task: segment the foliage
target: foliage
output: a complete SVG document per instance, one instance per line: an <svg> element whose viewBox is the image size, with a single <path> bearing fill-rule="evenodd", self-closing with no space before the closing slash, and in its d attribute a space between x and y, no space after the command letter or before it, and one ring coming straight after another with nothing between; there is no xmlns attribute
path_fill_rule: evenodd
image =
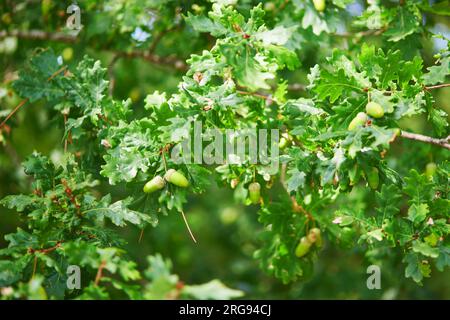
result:
<svg viewBox="0 0 450 320"><path fill-rule="evenodd" d="M420 285L437 272L448 272L450 260L448 117L436 92L445 89L450 72L450 44L432 56L422 48L419 40L430 41L434 19L448 16L447 6L426 1L369 1L359 16L352 13L353 0L329 0L324 12L317 11L311 1L274 1L263 4L250 1L225 1L199 2L187 8L182 1L85 1L79 1L87 16L80 34L61 33L93 50L84 56L61 58L61 47L46 43L47 48L34 50L27 65L19 65L19 75L4 87L30 104L44 104L48 117L62 128L63 154L53 159L36 152L23 161L23 171L33 182L19 194L4 196L0 204L19 213L24 225L4 237L9 245L0 251L0 287L4 298L105 299L114 298L147 299L225 299L242 297L243 291L228 288L217 279L201 285L185 285L171 270L171 262L156 254L147 257L149 268L141 272L119 230L133 226L143 231L146 227L159 228L164 216L184 217L193 194L211 195L214 177L219 186L232 188L237 202L247 206L257 203L259 225L249 225L251 235L259 231L254 256L262 270L285 284L312 279L316 266L330 248L348 250L357 244L367 261L385 267L399 259L403 275ZM169 156L176 146L192 135L195 121L201 121L205 130L280 129L289 144L279 155L269 155L279 166L252 163L248 153L239 165L228 161L224 164L179 163ZM152 91L143 99L121 94L112 70L118 59L139 58L160 66L174 66L180 73L179 85ZM1 16L6 32L13 34L2 41L4 48L7 40L21 35L12 32L21 17L28 17L30 30L36 26L52 30L61 24L57 13L64 9L62 4L44 1L40 10L47 21L46 28L30 4L14 5ZM165 175L168 169L175 169L190 181L187 188L168 183L159 191L145 195L141 189L152 177ZM316 246L299 259L294 250L311 228L320 228L326 247ZM411 140L404 123L416 118L425 120L429 135L420 137L434 146ZM380 118L368 117L356 126L348 126L371 100L384 108ZM83 268L83 289L68 290L66 269L72 264ZM7 148L14 144L8 135L18 120L12 118L1 126L0 139ZM109 66L92 56L104 49L113 53ZM247 190L252 183L260 183L262 199L258 202ZM425 165L432 162L434 168L425 170ZM296 86L302 90L300 94L292 89ZM20 62L30 54L21 54Z"/></svg>

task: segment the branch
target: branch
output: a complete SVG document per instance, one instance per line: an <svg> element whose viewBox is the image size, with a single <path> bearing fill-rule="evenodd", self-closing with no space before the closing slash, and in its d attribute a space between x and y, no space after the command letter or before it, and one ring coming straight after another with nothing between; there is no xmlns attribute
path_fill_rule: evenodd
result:
<svg viewBox="0 0 450 320"><path fill-rule="evenodd" d="M260 93L244 91L242 90L236 90L237 93L244 95L249 95L261 98L270 102L274 101L273 100L272 97Z"/></svg>
<svg viewBox="0 0 450 320"><path fill-rule="evenodd" d="M294 212L300 212L304 214L308 220L313 221L314 221L314 217L299 204L298 203L295 197L296 196L290 196L292 204L292 208ZM289 195L289 193L287 188L286 177L286 171L287 167L286 163L283 163L282 165L280 177L280 181L283 187Z"/></svg>
<svg viewBox="0 0 450 320"><path fill-rule="evenodd" d="M441 88L446 87L450 87L450 83L443 83L445 84L441 84L432 86L426 86L425 89L428 90Z"/></svg>
<svg viewBox="0 0 450 320"><path fill-rule="evenodd" d="M74 43L78 42L79 38L73 35L60 32L47 32L39 30L19 31L21 30L12 30L10 31L0 31L0 39L10 36L24 39L37 40L44 40L68 43ZM118 51L110 49L106 49L105 51L111 51L120 57L131 58L140 58L154 64L160 64L169 66L182 71L187 69L186 63L181 59L174 55L166 56L159 56L150 52L138 51L132 51L128 52L124 51Z"/></svg>
<svg viewBox="0 0 450 320"><path fill-rule="evenodd" d="M407 139L418 141L426 143L432 144L443 147L450 150L450 145L449 140L450 142L450 135L449 137L440 139L427 136L419 134L412 133L404 131L401 132L401 137Z"/></svg>
<svg viewBox="0 0 450 320"><path fill-rule="evenodd" d="M58 241L55 246L48 248L40 249L36 249L30 248L28 249L28 253L33 254L36 252L43 253L43 254L47 254L61 247L62 241Z"/></svg>
<svg viewBox="0 0 450 320"><path fill-rule="evenodd" d="M2 30L4 31L0 31L0 39L7 37L16 37L24 39L37 40L45 40L62 42L67 43L74 43L77 41L77 37L66 33L58 32L52 32L52 33L39 30L32 30L26 31L14 30L8 31Z"/></svg>
<svg viewBox="0 0 450 320"><path fill-rule="evenodd" d="M162 38L169 33L174 31L180 28L180 25L176 25L172 27L164 30L159 33L154 39L149 49L148 48L148 52L153 54Z"/></svg>
<svg viewBox="0 0 450 320"><path fill-rule="evenodd" d="M99 283L103 275L103 270L106 266L106 261L103 260L100 265L97 271L96 277L95 279L94 286L98 286Z"/></svg>
<svg viewBox="0 0 450 320"><path fill-rule="evenodd" d="M306 89L306 85L298 83L292 83L294 84L289 84L288 86L288 90L291 91L305 91Z"/></svg>
<svg viewBox="0 0 450 320"><path fill-rule="evenodd" d="M159 56L148 52L140 51L132 51L128 52L120 51L115 51L116 55L126 58L140 58L154 64L160 64L170 66L177 70L184 71L188 68L187 67L186 63L181 59L174 55L164 56Z"/></svg>
<svg viewBox="0 0 450 320"><path fill-rule="evenodd" d="M371 29L364 31L357 32L353 33L354 32L349 32L335 33L331 35L341 37L346 38L350 38L348 37L355 38L360 38L360 39L367 36L377 36L385 32L388 29L382 28L380 29Z"/></svg>

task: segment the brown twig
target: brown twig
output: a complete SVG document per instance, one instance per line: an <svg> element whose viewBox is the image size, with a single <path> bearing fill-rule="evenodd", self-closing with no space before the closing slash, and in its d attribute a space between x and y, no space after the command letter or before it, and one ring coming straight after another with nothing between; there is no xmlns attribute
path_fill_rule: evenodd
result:
<svg viewBox="0 0 450 320"><path fill-rule="evenodd" d="M447 137L442 139L435 138L419 134L417 134L405 131L401 131L401 137L407 139L418 141L435 145L442 147L443 147L450 150L450 136Z"/></svg>
<svg viewBox="0 0 450 320"><path fill-rule="evenodd" d="M110 82L109 83L109 96L112 98L115 85L114 67L117 61L119 60L120 56L120 55L115 54L112 59L108 66L107 71L108 69L108 74Z"/></svg>
<svg viewBox="0 0 450 320"><path fill-rule="evenodd" d="M16 37L24 39L35 40L45 40L61 42L68 43L73 43L77 41L77 37L73 35L65 33L59 32L47 32L39 30L30 30L26 31L14 30L7 31L3 30L4 31L0 31L0 39L7 37Z"/></svg>
<svg viewBox="0 0 450 320"><path fill-rule="evenodd" d="M423 87L427 90L429 90L436 89L446 87L450 87L450 83L445 83L443 84L436 85Z"/></svg>
<svg viewBox="0 0 450 320"><path fill-rule="evenodd" d="M172 27L164 30L159 33L154 39L148 50L149 53L154 53L159 43L165 35L176 30L180 28L180 25L176 25Z"/></svg>
<svg viewBox="0 0 450 320"><path fill-rule="evenodd" d="M294 212L300 212L304 214L307 218L308 220L313 221L314 221L314 217L299 204L296 199L295 196L290 196L292 204L292 208ZM280 181L285 190L288 191L287 186L287 184L285 180L286 178L286 171L287 167L286 163L283 163L282 165L280 177Z"/></svg>
<svg viewBox="0 0 450 320"><path fill-rule="evenodd" d="M10 36L12 36L24 39L37 40L44 40L68 43L75 43L79 40L78 37L69 34L58 32L52 32L52 33L39 30L32 30L26 31L12 30L10 31L0 31L0 39ZM128 58L140 58L151 63L173 67L177 70L183 71L187 69L186 63L181 59L173 55L167 56L159 56L147 51L130 51L128 52L124 51L110 50L106 49L106 51L110 51L121 57Z"/></svg>
<svg viewBox="0 0 450 320"><path fill-rule="evenodd" d="M429 86L423 86L423 90L425 91L434 90L432 89L437 89L441 88L450 87L450 83L446 83L437 85ZM395 92L394 90L384 90L383 93L387 95L389 95Z"/></svg>
<svg viewBox="0 0 450 320"><path fill-rule="evenodd" d="M40 253L44 254L48 254L48 253L52 252L60 247L62 243L62 241L58 241L55 246L47 248L40 249L36 249L30 248L28 249L28 253L33 254L37 252Z"/></svg>
<svg viewBox="0 0 450 320"><path fill-rule="evenodd" d="M241 90L236 90L237 93L244 95L249 95L254 96L260 98L261 98L270 102L273 101L272 97L269 96L264 94L254 92L250 92Z"/></svg>
<svg viewBox="0 0 450 320"><path fill-rule="evenodd" d="M294 84L289 84L288 86L288 90L291 91L305 91L306 89L306 85L298 83L292 83Z"/></svg>
<svg viewBox="0 0 450 320"><path fill-rule="evenodd" d="M146 61L150 62L154 64L170 66L177 70L184 71L187 69L186 63L175 55L163 56L152 54L146 51L133 51L127 52L115 51L115 53L121 57L128 58L140 58Z"/></svg>
<svg viewBox="0 0 450 320"><path fill-rule="evenodd" d="M97 271L96 277L95 279L94 286L98 286L99 283L103 275L103 269L104 269L106 265L106 261L103 260L100 265Z"/></svg>
<svg viewBox="0 0 450 320"><path fill-rule="evenodd" d="M355 38L360 38L360 39L367 36L372 36L372 35L376 36L381 34L385 32L388 29L384 28L380 28L382 29L372 29L364 31L356 32L348 32L336 33L332 35L345 38L350 38L348 37Z"/></svg>

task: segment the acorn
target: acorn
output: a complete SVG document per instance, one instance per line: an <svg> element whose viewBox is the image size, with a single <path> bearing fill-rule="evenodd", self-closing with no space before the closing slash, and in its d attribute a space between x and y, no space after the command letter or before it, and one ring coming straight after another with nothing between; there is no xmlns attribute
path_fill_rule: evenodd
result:
<svg viewBox="0 0 450 320"><path fill-rule="evenodd" d="M69 47L65 48L62 52L62 56L64 60L64 61L68 61L72 60L74 51L73 52L73 48Z"/></svg>
<svg viewBox="0 0 450 320"><path fill-rule="evenodd" d="M324 0L313 0L313 2L315 9L319 12L323 12L325 9L326 5L326 1Z"/></svg>
<svg viewBox="0 0 450 320"><path fill-rule="evenodd" d="M437 167L437 166L434 162L431 162L427 164L425 170L425 174L430 180L434 175L436 171Z"/></svg>
<svg viewBox="0 0 450 320"><path fill-rule="evenodd" d="M143 190L146 193L152 193L165 187L165 183L164 179L160 176L155 176L154 178L149 181L144 185Z"/></svg>
<svg viewBox="0 0 450 320"><path fill-rule="evenodd" d="M248 188L249 192L249 197L252 203L255 204L259 203L260 199L260 191L261 187L259 183L258 182L254 182L250 184Z"/></svg>
<svg viewBox="0 0 450 320"><path fill-rule="evenodd" d="M307 237L302 237L299 244L297 246L295 251L295 255L300 258L301 257L302 257L308 253L312 244L308 239Z"/></svg>
<svg viewBox="0 0 450 320"><path fill-rule="evenodd" d="M185 188L189 186L189 182L183 174L173 169L169 169L164 176L165 180L179 187Z"/></svg>
<svg viewBox="0 0 450 320"><path fill-rule="evenodd" d="M360 111L350 123L347 130L352 131L365 124L368 118L366 113Z"/></svg>
<svg viewBox="0 0 450 320"><path fill-rule="evenodd" d="M289 142L289 140L284 137L281 137L279 141L278 147L280 147L278 148L282 150L284 149L288 146Z"/></svg>
<svg viewBox="0 0 450 320"><path fill-rule="evenodd" d="M370 188L374 189L374 190L378 188L379 184L379 171L376 167L372 167L368 173L367 171L367 180L370 187Z"/></svg>
<svg viewBox="0 0 450 320"><path fill-rule="evenodd" d="M366 113L370 116L374 118L382 118L384 115L384 111L380 104L372 101L366 105Z"/></svg>
<svg viewBox="0 0 450 320"><path fill-rule="evenodd" d="M322 240L321 236L321 232L319 228L312 228L309 232L307 236L307 238L311 243L315 243L317 247L321 247L323 243Z"/></svg>

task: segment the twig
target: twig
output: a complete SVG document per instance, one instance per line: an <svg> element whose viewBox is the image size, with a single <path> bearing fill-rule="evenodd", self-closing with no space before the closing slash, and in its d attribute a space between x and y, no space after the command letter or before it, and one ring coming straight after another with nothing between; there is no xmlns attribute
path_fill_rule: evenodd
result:
<svg viewBox="0 0 450 320"><path fill-rule="evenodd" d="M332 34L335 36L347 38L349 37L356 38L362 38L366 36L370 36L372 35L376 36L381 34L385 32L388 29L384 28L380 28L382 29L378 29L374 30L372 29L364 31L356 32L345 32Z"/></svg>
<svg viewBox="0 0 450 320"><path fill-rule="evenodd" d="M294 84L289 84L288 86L288 90L291 91L305 91L306 89L306 85L298 83L292 83Z"/></svg>
<svg viewBox="0 0 450 320"><path fill-rule="evenodd" d="M144 232L144 228L142 228L140 232L139 239L138 240L138 244L140 244L143 238Z"/></svg>
<svg viewBox="0 0 450 320"><path fill-rule="evenodd" d="M164 30L159 33L154 39L151 45L148 50L149 53L154 53L159 43L165 35L176 30L181 26L178 25L176 25L172 27Z"/></svg>
<svg viewBox="0 0 450 320"><path fill-rule="evenodd" d="M295 197L296 196L291 196L292 208L295 212L300 212L302 213L306 216L308 220L313 221L314 221L314 217L299 204L298 203ZM286 171L287 167L286 163L283 163L282 165L280 177L280 181L284 189L288 192L287 185L286 180L285 182L286 176Z"/></svg>
<svg viewBox="0 0 450 320"><path fill-rule="evenodd" d="M76 43L79 39L75 36L59 32L52 32L52 33L39 30L32 30L26 31L12 30L10 31L0 31L0 39L10 36L13 36L24 39L37 40L42 40L55 41L69 43ZM183 71L187 69L186 63L181 59L173 55L167 56L165 57L156 55L149 52L139 51L131 51L129 52L106 49L104 51L110 51L124 58L140 58L154 64L159 64L173 67L177 70Z"/></svg>
<svg viewBox="0 0 450 320"><path fill-rule="evenodd" d="M127 58L140 58L154 64L158 64L170 66L177 70L184 71L188 68L185 62L174 55L165 56L165 57L152 54L148 52L140 51L133 51L127 52L115 51L116 54L122 57Z"/></svg>
<svg viewBox="0 0 450 320"><path fill-rule="evenodd" d="M47 32L39 30L30 30L26 31L14 30L8 31L2 30L4 31L0 31L0 39L7 37L16 37L24 39L37 40L45 40L61 42L68 43L73 43L77 41L77 37L72 35L60 32Z"/></svg>
<svg viewBox="0 0 450 320"><path fill-rule="evenodd" d="M106 265L106 261L103 260L100 265L97 271L96 277L95 279L94 286L98 286L99 283L102 277L103 269L104 269Z"/></svg>
<svg viewBox="0 0 450 320"><path fill-rule="evenodd" d="M427 91L430 90L442 88L446 87L450 87L450 83L445 83L443 84L436 85L430 86L423 86L423 90ZM389 95L395 92L394 90L384 90L383 93L387 95Z"/></svg>
<svg viewBox="0 0 450 320"><path fill-rule="evenodd" d="M27 103L29 99L27 98L25 98L12 110L2 122L0 125L0 128L2 128L6 123L21 107Z"/></svg>
<svg viewBox="0 0 450 320"><path fill-rule="evenodd" d="M237 93L244 95L249 95L261 98L270 102L274 100L270 97L270 96L259 93L254 92L250 92L241 90L236 90Z"/></svg>
<svg viewBox="0 0 450 320"><path fill-rule="evenodd" d="M31 279L34 279L36 273L38 258L37 260L37 256L34 256L33 269Z"/></svg>
<svg viewBox="0 0 450 320"><path fill-rule="evenodd" d="M12 110L2 122L0 125L0 130L12 116L24 105L29 101L29 98L25 98ZM63 66L51 75L47 80L47 82L51 81L54 78L59 74L67 69L67 66Z"/></svg>
<svg viewBox="0 0 450 320"><path fill-rule="evenodd" d="M445 84L441 84L432 86L426 86L425 89L428 90L441 88L446 87L450 87L450 83L443 83Z"/></svg>
<svg viewBox="0 0 450 320"><path fill-rule="evenodd" d="M110 82L109 85L109 96L112 98L115 85L114 66L120 57L120 55L115 54L112 59L108 66L108 74Z"/></svg>
<svg viewBox="0 0 450 320"><path fill-rule="evenodd" d="M46 254L47 254L57 249L61 246L62 241L58 241L55 246L47 248L41 249L36 249L30 248L28 249L28 253L33 254L37 252L39 253Z"/></svg>
<svg viewBox="0 0 450 320"><path fill-rule="evenodd" d="M450 136L447 137L442 139L435 138L419 134L412 133L405 131L401 131L401 137L407 139L418 141L426 143L432 144L443 147L450 150L450 145L449 140L450 142Z"/></svg>
<svg viewBox="0 0 450 320"><path fill-rule="evenodd" d="M184 222L191 237L194 243L198 243L197 242L191 230L188 222L183 210L181 212Z"/></svg>

